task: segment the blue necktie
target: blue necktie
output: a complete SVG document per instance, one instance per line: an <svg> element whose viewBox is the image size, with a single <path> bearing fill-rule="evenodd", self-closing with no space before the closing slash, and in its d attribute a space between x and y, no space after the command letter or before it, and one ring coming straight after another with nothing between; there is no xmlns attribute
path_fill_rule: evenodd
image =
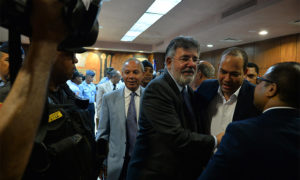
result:
<svg viewBox="0 0 300 180"><path fill-rule="evenodd" d="M113 90L116 90L116 84L113 84Z"/></svg>
<svg viewBox="0 0 300 180"><path fill-rule="evenodd" d="M133 92L129 95L131 96L130 103L128 108L127 119L127 130L128 150L129 156L131 156L133 151L134 145L136 140L137 128L137 122L136 111L134 98L136 94L137 93Z"/></svg>

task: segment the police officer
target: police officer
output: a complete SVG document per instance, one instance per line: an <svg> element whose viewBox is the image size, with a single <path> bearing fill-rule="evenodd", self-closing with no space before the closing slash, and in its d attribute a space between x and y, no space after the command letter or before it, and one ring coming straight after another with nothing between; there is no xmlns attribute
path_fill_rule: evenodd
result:
<svg viewBox="0 0 300 180"><path fill-rule="evenodd" d="M88 110L90 114L90 121L92 125L94 131L95 127L95 123L94 120L95 110L94 101L95 103L96 88L95 84L92 83L94 78L95 74L93 71L89 70L86 71L86 76L85 80L79 87L81 91L82 97L84 99L88 99L89 101Z"/></svg>
<svg viewBox="0 0 300 180"><path fill-rule="evenodd" d="M73 54L81 49L71 50L67 48L57 51L57 47L65 38L68 32L62 17L63 6L61 1L45 0L32 0L31 23L32 35L27 57L5 101L0 109L0 152L1 162L4 166L0 166L0 179L22 179L41 179L45 180L52 179L96 180L98 173L98 159L94 137L91 128L87 122L89 119L87 111L82 107L82 102L77 103L76 99L67 86L65 82L70 78L74 70L74 63L78 62ZM44 113L41 123L40 122L43 112L45 101L47 101L47 109ZM22 174L26 166L25 175ZM32 147L34 141L34 147Z"/></svg>
<svg viewBox="0 0 300 180"><path fill-rule="evenodd" d="M81 97L82 97L81 91L79 87L79 86L82 82L82 78L81 74L77 71L76 70L73 74L72 78L70 79L72 80L68 80L67 83L70 89L74 92L76 96Z"/></svg>
<svg viewBox="0 0 300 180"><path fill-rule="evenodd" d="M85 103L81 100L77 99L73 92L69 88L65 81L71 78L75 69L75 65L78 61L75 56L75 52L80 53L81 49L70 51L67 47L62 51L57 52L58 55L52 71L49 83L48 96L48 117L45 122L41 126L38 132L32 154L26 171L23 179L72 179L74 180L79 179L88 180L97 178L99 167L99 162L96 153L96 145L94 137L93 128L90 124L89 119L89 114L85 107L81 106Z"/></svg>

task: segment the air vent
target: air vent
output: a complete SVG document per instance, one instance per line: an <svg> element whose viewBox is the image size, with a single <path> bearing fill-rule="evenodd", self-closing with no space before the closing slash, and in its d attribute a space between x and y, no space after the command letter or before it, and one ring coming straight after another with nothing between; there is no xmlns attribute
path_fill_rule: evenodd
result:
<svg viewBox="0 0 300 180"><path fill-rule="evenodd" d="M243 10L253 6L257 5L257 0L250 0L242 4L240 4L231 8L228 10L222 13L222 18L224 18L232 15Z"/></svg>
<svg viewBox="0 0 300 180"><path fill-rule="evenodd" d="M298 20L296 20L289 23L290 24L296 25L300 25L300 19Z"/></svg>
<svg viewBox="0 0 300 180"><path fill-rule="evenodd" d="M241 42L242 40L231 38L227 38L219 41L224 42L232 43Z"/></svg>

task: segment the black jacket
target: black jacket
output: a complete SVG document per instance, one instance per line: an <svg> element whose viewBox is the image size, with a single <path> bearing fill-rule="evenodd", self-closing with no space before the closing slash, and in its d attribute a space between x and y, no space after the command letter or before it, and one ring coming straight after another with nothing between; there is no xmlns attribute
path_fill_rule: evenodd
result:
<svg viewBox="0 0 300 180"><path fill-rule="evenodd" d="M170 180L195 179L201 172L203 167L208 160L213 149L215 142L214 138L209 135L201 134L204 129L197 118L197 122L192 122L183 103L184 101L175 82L167 71L163 75L149 83L142 96L139 124L139 131L133 155L129 164L127 179L132 180ZM193 100L193 92L189 88L189 94Z"/></svg>

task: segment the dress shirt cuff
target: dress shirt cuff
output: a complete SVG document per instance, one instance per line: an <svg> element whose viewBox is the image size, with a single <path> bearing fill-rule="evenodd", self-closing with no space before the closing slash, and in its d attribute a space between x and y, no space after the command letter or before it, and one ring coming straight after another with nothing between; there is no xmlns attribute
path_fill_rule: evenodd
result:
<svg viewBox="0 0 300 180"><path fill-rule="evenodd" d="M214 149L218 148L217 147L217 140L216 136L213 136L215 140L215 144Z"/></svg>

